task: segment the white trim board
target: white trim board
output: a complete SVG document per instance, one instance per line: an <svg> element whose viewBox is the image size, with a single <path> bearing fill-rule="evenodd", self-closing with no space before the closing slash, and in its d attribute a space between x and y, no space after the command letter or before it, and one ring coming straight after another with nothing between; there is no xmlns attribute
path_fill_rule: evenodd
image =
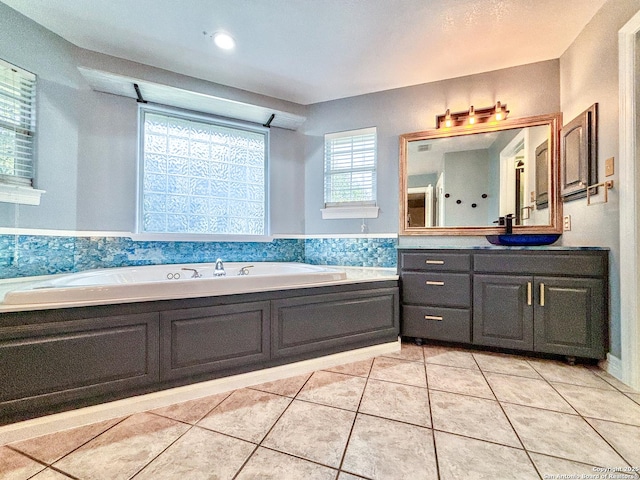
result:
<svg viewBox="0 0 640 480"><path fill-rule="evenodd" d="M172 241L169 237L173 234L168 234L164 237L160 234L154 238L152 234L145 235L122 231L85 231L24 228L0 227L0 235L31 235L71 237L123 237L130 238L135 241L152 241L156 240L163 241ZM258 240L261 241L271 241L271 239L303 239L362 238L398 238L398 233L377 233L337 234L274 234L265 238L270 240ZM235 241L256 242L257 240L250 236L243 236L241 240L236 239ZM212 240L210 235L206 241L233 241L228 239ZM187 241L203 241L202 237L198 237L194 235L192 240Z"/></svg>
<svg viewBox="0 0 640 480"><path fill-rule="evenodd" d="M640 250L638 229L639 223L637 204L638 200L636 192L640 187L640 172L636 167L636 99L640 94L635 88L636 77L640 72L636 72L635 61L637 45L635 36L640 30L640 11L619 31L619 164L620 172L619 177L620 245L621 329L621 380L633 388L640 389L640 304L638 300L640 293L640 287L637 273L639 268Z"/></svg>

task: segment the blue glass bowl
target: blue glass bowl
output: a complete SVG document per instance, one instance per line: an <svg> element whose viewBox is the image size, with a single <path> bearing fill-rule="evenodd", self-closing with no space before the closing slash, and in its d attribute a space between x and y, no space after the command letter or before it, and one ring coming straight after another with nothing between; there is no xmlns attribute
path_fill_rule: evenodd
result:
<svg viewBox="0 0 640 480"><path fill-rule="evenodd" d="M562 234L503 234L501 235L487 235L486 238L492 244L506 246L533 246L548 245L557 241Z"/></svg>

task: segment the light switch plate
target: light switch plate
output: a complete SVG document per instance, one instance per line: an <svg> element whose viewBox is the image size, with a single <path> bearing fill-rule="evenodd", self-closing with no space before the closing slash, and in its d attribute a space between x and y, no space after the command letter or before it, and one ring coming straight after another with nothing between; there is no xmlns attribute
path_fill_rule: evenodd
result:
<svg viewBox="0 0 640 480"><path fill-rule="evenodd" d="M570 231L571 229L571 216L569 215L565 215L563 218L563 231Z"/></svg>
<svg viewBox="0 0 640 480"><path fill-rule="evenodd" d="M605 160L605 176L610 176L614 175L614 157L611 157Z"/></svg>

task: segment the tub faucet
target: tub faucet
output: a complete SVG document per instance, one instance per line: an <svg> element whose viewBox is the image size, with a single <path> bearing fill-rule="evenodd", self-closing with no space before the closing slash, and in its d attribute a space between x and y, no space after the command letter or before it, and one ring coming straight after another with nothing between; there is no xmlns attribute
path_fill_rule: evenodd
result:
<svg viewBox="0 0 640 480"><path fill-rule="evenodd" d="M215 263L214 271L213 276L214 274L214 277L226 276L226 272L224 269L222 259L218 258Z"/></svg>
<svg viewBox="0 0 640 480"><path fill-rule="evenodd" d="M184 271L190 271L192 272L192 276L189 278L200 278L203 276L197 270L193 268L188 268L184 267L180 269Z"/></svg>
<svg viewBox="0 0 640 480"><path fill-rule="evenodd" d="M238 276L244 276L249 275L249 268L255 267L252 265L248 265L241 268L238 273Z"/></svg>

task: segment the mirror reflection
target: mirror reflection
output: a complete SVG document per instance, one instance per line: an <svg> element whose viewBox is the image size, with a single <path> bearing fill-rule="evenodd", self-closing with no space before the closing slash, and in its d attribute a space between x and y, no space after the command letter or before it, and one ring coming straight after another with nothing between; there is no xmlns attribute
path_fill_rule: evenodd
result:
<svg viewBox="0 0 640 480"><path fill-rule="evenodd" d="M405 229L439 227L493 227L498 218L512 215L516 226L549 226L552 222L552 214L549 207L549 194L552 128L548 123L528 127L436 138L420 138L408 141L406 147L406 192Z"/></svg>

